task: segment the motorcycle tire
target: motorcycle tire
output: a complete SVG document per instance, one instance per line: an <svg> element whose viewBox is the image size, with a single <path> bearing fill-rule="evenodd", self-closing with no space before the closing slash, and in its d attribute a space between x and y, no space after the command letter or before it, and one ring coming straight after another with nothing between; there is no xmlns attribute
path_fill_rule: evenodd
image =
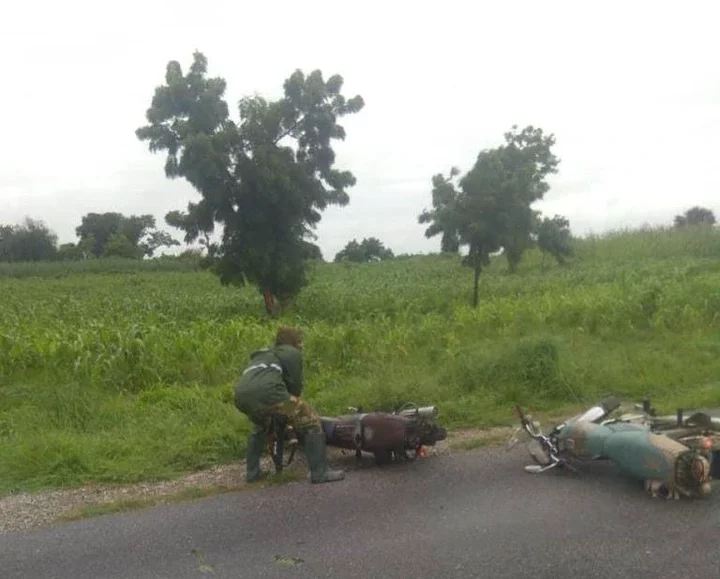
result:
<svg viewBox="0 0 720 579"><path fill-rule="evenodd" d="M375 463L380 466L390 464L392 461L393 456L392 455L392 451L386 450L378 450L373 453L374 457Z"/></svg>

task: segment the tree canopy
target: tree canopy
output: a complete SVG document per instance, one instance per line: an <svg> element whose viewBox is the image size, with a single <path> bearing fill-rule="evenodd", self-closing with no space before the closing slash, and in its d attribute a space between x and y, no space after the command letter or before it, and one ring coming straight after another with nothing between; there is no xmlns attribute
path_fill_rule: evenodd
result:
<svg viewBox="0 0 720 579"><path fill-rule="evenodd" d="M462 178L458 167L453 167L447 177L437 173L432 179L432 209L423 211L418 218L420 224L429 224L425 232L426 238L443 234L442 246L444 251L457 251L460 246L468 246L468 253L463 262L474 269L473 305L477 307L479 274L489 264L490 254L504 248L511 270L515 269L525 249L530 246L537 213L530 205L542 198L549 189L546 177L556 172L560 160L550 151L555 143L554 135L545 135L541 129L529 126L520 131L514 126L505 135L505 143L497 148L481 150L474 165Z"/></svg>
<svg viewBox="0 0 720 579"><path fill-rule="evenodd" d="M28 217L20 225L0 225L0 262L42 261L55 259L57 252L57 235L52 231L41 221L34 220Z"/></svg>
<svg viewBox="0 0 720 579"><path fill-rule="evenodd" d="M117 212L107 212L103 213L88 213L82 217L80 225L75 230L79 239L78 248L79 252L86 252L95 257L112 257L141 258L145 256L153 256L158 247L181 245L178 241L174 239L166 232L156 229L155 218L149 214L138 216L134 215L126 216ZM68 252L72 251L72 245L63 249Z"/></svg>
<svg viewBox="0 0 720 579"><path fill-rule="evenodd" d="M184 230L186 243L213 232L217 223L223 226L222 241L210 249L216 259L215 270L223 284L253 283L265 296L270 293L286 303L305 286L308 251L307 238L314 238L313 230L322 217L320 213L330 204L344 206L350 201L346 190L357 182L352 172L334 169L335 157L331 141L345 139L345 129L337 122L340 117L359 112L365 104L359 94L349 99L342 95L343 78L337 74L325 79L320 69L307 74L298 69L283 82L284 95L274 102L258 95L243 97L239 103L239 121L232 120L224 96L227 81L220 77L207 78L207 59L201 52L194 52L192 64L185 76L178 61L170 61L166 66L165 84L157 87L146 115L148 124L135 130L139 140L147 141L150 152L166 151L165 173L168 178L185 178L199 193L202 199L188 204L186 212L172 211L165 216L167 224Z"/></svg>
<svg viewBox="0 0 720 579"><path fill-rule="evenodd" d="M432 177L432 189L431 193L433 210L423 210L418 219L419 224L429 224L424 235L429 238L442 233L441 246L441 252L458 253L460 248L460 242L459 231L460 227L459 202L459 193L453 180L461 173L458 167L452 167L447 177L437 174Z"/></svg>
<svg viewBox="0 0 720 579"><path fill-rule="evenodd" d="M359 244L355 238L347 244L335 257L335 262L345 261L358 262L364 262L386 260L394 257L391 249L385 247L381 241L373 236L369 238L364 238Z"/></svg>
<svg viewBox="0 0 720 579"><path fill-rule="evenodd" d="M713 225L717 222L713 211L707 208L698 206L694 206L683 213L674 217L674 225L677 227L704 225Z"/></svg>
<svg viewBox="0 0 720 579"><path fill-rule="evenodd" d="M537 232L537 244L543 255L543 266L545 253L553 256L561 265L565 263L565 258L573 255L572 238L569 226L569 220L565 217L556 214L553 218L544 218L538 223Z"/></svg>

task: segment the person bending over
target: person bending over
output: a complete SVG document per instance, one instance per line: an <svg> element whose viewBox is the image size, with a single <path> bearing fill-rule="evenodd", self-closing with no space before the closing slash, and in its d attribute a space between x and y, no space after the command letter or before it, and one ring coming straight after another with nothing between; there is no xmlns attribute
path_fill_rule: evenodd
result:
<svg viewBox="0 0 720 579"><path fill-rule="evenodd" d="M312 407L301 398L303 387L303 362L302 358L303 338L302 332L296 328L280 328L277 332L274 346L252 352L249 363L234 389L234 402L237 409L248 417L254 426L247 443L247 482L256 482L260 477L260 459L267 442L273 416L281 417L295 429L303 443L303 447L308 460L312 484L344 480L345 475L342 471L330 470L327 465L325 436L319 416Z"/></svg>

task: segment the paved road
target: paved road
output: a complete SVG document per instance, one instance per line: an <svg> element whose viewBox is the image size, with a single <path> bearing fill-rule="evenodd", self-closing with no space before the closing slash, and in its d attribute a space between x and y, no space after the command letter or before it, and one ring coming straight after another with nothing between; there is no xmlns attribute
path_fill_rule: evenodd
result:
<svg viewBox="0 0 720 579"><path fill-rule="evenodd" d="M410 464L351 472L345 482L313 486L305 483L242 492L119 515L91 519L40 530L0 536L0 575L5 579L79 579L300 578L367 579L371 577L533 579L626 577L630 578L717 577L720 569L720 489L706 501L652 501L636 485L617 476L610 465L594 464L579 477L558 472L536 476L521 471L526 458L521 447L508 454L501 450L484 450L425 459Z"/></svg>

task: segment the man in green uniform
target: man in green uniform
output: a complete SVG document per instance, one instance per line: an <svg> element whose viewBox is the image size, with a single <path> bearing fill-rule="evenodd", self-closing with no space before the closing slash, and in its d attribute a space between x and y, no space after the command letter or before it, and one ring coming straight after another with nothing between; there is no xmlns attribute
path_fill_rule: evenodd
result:
<svg viewBox="0 0 720 579"><path fill-rule="evenodd" d="M343 471L329 470L327 465L325 437L319 417L312 407L300 398L303 389L302 334L297 328L280 328L277 333L274 347L257 350L252 353L249 366L245 370L234 391L235 406L253 422L253 430L248 438L247 453L247 482L254 482L260 478L260 459L267 442L272 416L283 417L304 439L303 445L310 469L312 483L318 483L344 480Z"/></svg>

